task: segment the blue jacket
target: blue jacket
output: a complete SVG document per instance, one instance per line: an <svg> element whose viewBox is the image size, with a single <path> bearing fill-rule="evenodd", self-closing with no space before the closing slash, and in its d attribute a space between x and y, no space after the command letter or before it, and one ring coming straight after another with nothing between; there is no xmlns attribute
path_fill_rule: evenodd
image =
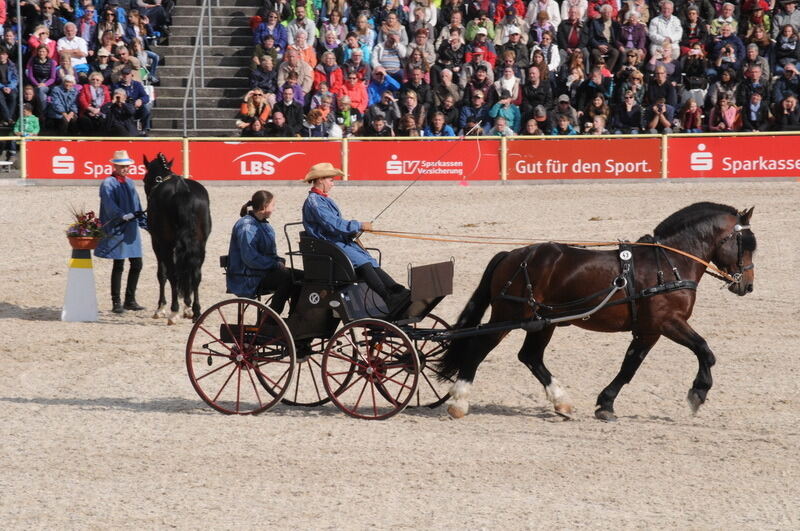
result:
<svg viewBox="0 0 800 531"><path fill-rule="evenodd" d="M341 248L351 261L355 269L367 263L369 263L378 268L377 262L371 255L352 240L353 236L360 231L361 225L359 221L343 219L340 210L334 201L330 198L310 191L303 207L303 224L306 232L312 237L329 241Z"/></svg>
<svg viewBox="0 0 800 531"><path fill-rule="evenodd" d="M0 88L9 88L16 89L18 85L17 68L15 64L8 60L7 67L7 74L8 82L5 84L0 83Z"/></svg>
<svg viewBox="0 0 800 531"><path fill-rule="evenodd" d="M369 99L368 100L368 105L372 105L380 101L384 92L388 90L396 93L401 87L400 83L389 75L385 75L383 83L378 83L373 79L369 84L367 90Z"/></svg>
<svg viewBox="0 0 800 531"><path fill-rule="evenodd" d="M426 126L423 132L423 137L451 137L456 136L451 126L445 124L442 131L438 133L433 132L430 126Z"/></svg>
<svg viewBox="0 0 800 531"><path fill-rule="evenodd" d="M133 180L126 178L125 183L119 183L115 177L109 176L102 182L100 189L100 219L107 236L101 240L99 245L95 250L95 255L102 258L119 259L142 257L140 226L145 227L145 221L141 219L134 219L126 222L121 219L123 215L136 212L142 210L137 191Z"/></svg>
<svg viewBox="0 0 800 531"><path fill-rule="evenodd" d="M125 90L129 102L134 103L137 99L141 99L143 104L146 104L150 102L149 97L142 83L132 79L131 84L127 86L121 83L117 83L113 85L112 92L120 87Z"/></svg>
<svg viewBox="0 0 800 531"><path fill-rule="evenodd" d="M78 113L77 103L78 91L75 87L68 91L59 85L53 88L50 92L50 103L47 107L47 112L51 118L61 118L63 113L71 112Z"/></svg>
<svg viewBox="0 0 800 531"><path fill-rule="evenodd" d="M476 122L480 121L483 129L483 133L486 133L492 126L491 120L489 117L489 110L488 106L484 105L477 109L468 105L464 105L460 111L459 122L459 128L462 129L465 134L466 132L466 124L471 120Z"/></svg>
<svg viewBox="0 0 800 531"><path fill-rule="evenodd" d="M491 123L494 123L494 119L498 117L502 117L506 119L507 124L514 132L518 132L521 124L521 116L519 108L516 104L511 104L506 107L498 102L493 105L489 112L489 116L493 119Z"/></svg>
<svg viewBox="0 0 800 531"><path fill-rule="evenodd" d="M275 47L279 49L281 52L285 52L288 42L288 30L283 24L277 24L275 29L271 32L269 30L266 23L261 23L254 31L253 41L254 45L262 44L264 37L270 34L273 36L275 43Z"/></svg>
<svg viewBox="0 0 800 531"><path fill-rule="evenodd" d="M227 275L226 282L227 292L232 293L240 297L255 297L258 285L268 271L282 266L284 260L278 257L274 231L268 221L260 221L249 213L237 221L233 227L229 246Z"/></svg>

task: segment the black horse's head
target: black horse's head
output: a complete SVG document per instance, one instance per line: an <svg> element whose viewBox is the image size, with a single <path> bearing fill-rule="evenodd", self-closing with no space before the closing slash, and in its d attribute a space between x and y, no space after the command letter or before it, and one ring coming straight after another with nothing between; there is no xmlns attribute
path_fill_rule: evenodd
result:
<svg viewBox="0 0 800 531"><path fill-rule="evenodd" d="M732 292L738 295L743 296L753 291L754 272L753 255L756 249L756 239L750 227L750 221L755 207L741 211L731 218L721 232L712 261L721 269L733 277L736 281L731 283L728 288Z"/></svg>
<svg viewBox="0 0 800 531"><path fill-rule="evenodd" d="M171 170L174 159L168 161L163 153L159 152L155 158L149 161L145 155L143 158L143 162L146 168L146 173L144 179L145 194L149 196L152 190L167 177L173 175Z"/></svg>

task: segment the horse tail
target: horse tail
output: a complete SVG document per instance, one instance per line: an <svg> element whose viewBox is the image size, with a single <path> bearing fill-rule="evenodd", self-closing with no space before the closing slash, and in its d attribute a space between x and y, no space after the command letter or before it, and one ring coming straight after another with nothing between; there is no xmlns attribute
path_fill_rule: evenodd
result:
<svg viewBox="0 0 800 531"><path fill-rule="evenodd" d="M502 251L494 256L489 262L477 287L461 313L453 329L458 329L477 326L480 322L491 302L491 283L494 271L501 261L507 257L509 251ZM455 339L445 351L438 364L439 378L443 380L452 378L460 369L459 354L471 339L469 338Z"/></svg>
<svg viewBox="0 0 800 531"><path fill-rule="evenodd" d="M175 246L175 268L178 292L180 297L191 297L195 286L200 284L202 267L205 257L205 243L207 236L208 227L203 228L200 224L207 224L205 219L197 219L203 214L200 210L202 199L194 196L186 180L180 179L179 189L175 196L177 210L176 215L177 220Z"/></svg>

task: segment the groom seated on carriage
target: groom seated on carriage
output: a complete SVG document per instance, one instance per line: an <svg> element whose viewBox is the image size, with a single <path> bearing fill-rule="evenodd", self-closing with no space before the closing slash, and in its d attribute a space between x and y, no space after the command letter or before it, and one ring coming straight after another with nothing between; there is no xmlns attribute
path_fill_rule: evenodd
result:
<svg viewBox="0 0 800 531"><path fill-rule="evenodd" d="M275 200L272 193L263 190L255 192L250 201L244 204L240 211L240 218L233 227L228 253L226 285L227 291L239 297L255 298L260 295L274 292L270 305L278 314L282 313L287 300L291 299L290 314L293 311L300 292L299 280L303 278L302 271L285 267L285 259L278 256L275 238L275 233L268 220L275 208Z"/></svg>
<svg viewBox="0 0 800 531"><path fill-rule="evenodd" d="M328 195L334 185L334 178L344 176L343 172L329 163L319 163L312 166L303 180L312 185L302 210L303 225L307 234L312 237L332 242L341 249L350 260L359 279L363 281L384 300L390 313L394 314L406 307L410 299L410 291L395 281L384 271L379 266L377 262L355 239L360 232L372 230L372 223L344 219L337 205Z"/></svg>

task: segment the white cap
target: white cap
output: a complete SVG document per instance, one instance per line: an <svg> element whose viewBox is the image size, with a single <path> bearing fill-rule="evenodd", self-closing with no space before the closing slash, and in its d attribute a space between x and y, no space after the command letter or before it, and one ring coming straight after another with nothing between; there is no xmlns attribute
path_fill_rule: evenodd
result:
<svg viewBox="0 0 800 531"><path fill-rule="evenodd" d="M520 32L519 27L511 25L513 26L508 26L507 30L507 34L509 35L516 34L520 34Z"/></svg>
<svg viewBox="0 0 800 531"><path fill-rule="evenodd" d="M481 27L477 29L476 35L488 35L488 32L486 28L482 27Z"/></svg>

